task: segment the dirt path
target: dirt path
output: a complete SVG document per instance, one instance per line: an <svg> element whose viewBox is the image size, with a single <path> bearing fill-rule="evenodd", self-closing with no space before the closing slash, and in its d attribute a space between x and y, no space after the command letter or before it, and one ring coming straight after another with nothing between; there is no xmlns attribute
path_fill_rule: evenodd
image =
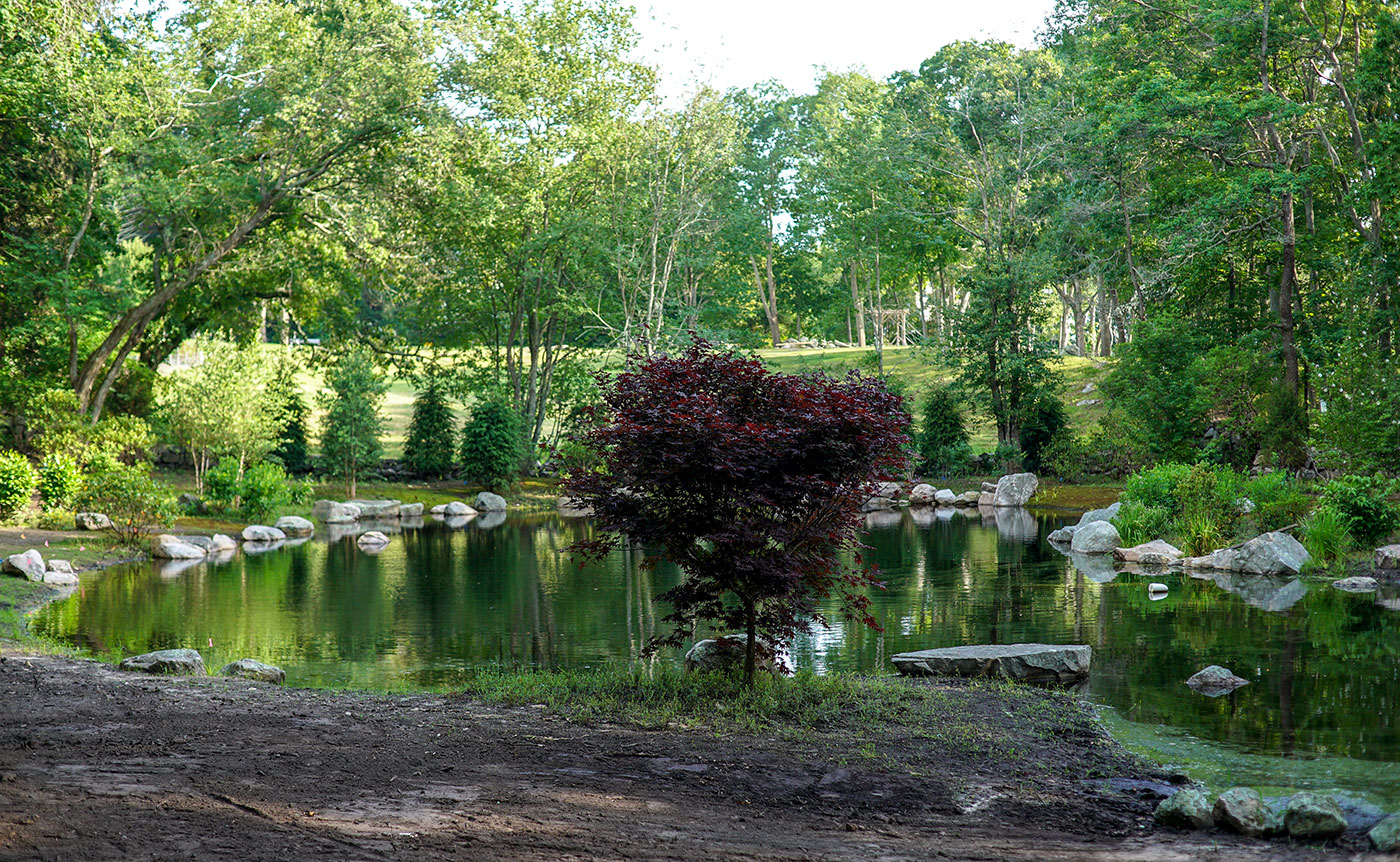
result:
<svg viewBox="0 0 1400 862"><path fill-rule="evenodd" d="M395 696L277 688L227 679L171 679L119 673L96 662L12 655L0 659L0 859L110 860L223 859L256 860L614 860L1032 860L1316 859L1324 851L1220 836L1154 831L1146 804L1123 794L1092 791L1066 795L1063 783L1030 774L971 794L950 775L915 777L848 761L818 743L805 749L763 738L573 725L545 715L541 708L492 708L441 695Z"/></svg>

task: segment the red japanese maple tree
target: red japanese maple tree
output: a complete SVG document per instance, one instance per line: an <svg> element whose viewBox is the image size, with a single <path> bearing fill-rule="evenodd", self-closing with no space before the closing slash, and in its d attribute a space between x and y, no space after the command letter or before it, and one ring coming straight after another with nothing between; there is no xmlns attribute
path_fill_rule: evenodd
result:
<svg viewBox="0 0 1400 862"><path fill-rule="evenodd" d="M634 357L624 372L603 383L603 399L583 440L603 466L570 476L564 487L592 508L607 537L575 546L586 554L603 555L622 538L655 550L647 560L667 559L683 570L684 582L656 597L673 608L664 619L676 627L656 643L679 645L700 619L748 632L744 681L753 683L758 638L783 646L814 623L827 624L818 606L833 594L841 597L843 614L878 629L864 591L876 581L860 564L858 549L859 506L869 496L872 484L904 468L907 418L901 398L877 380L853 373L839 380L824 374L793 376L769 371L758 360L715 348L699 339L677 356ZM855 566L843 562L850 550Z"/></svg>

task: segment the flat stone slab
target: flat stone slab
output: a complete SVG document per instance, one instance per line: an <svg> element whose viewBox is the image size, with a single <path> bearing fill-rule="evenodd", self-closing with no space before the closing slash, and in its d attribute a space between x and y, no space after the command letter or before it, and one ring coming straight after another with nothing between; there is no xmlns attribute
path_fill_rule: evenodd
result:
<svg viewBox="0 0 1400 862"><path fill-rule="evenodd" d="M399 519L402 504L400 500L390 499L354 499L347 502L358 508L360 519L372 520L377 519Z"/></svg>
<svg viewBox="0 0 1400 862"><path fill-rule="evenodd" d="M973 677L992 677L1024 682L1072 682L1088 675L1093 650L1087 645L1011 644L1007 645L979 645L925 650L895 655L891 660L901 673L911 675Z"/></svg>
<svg viewBox="0 0 1400 862"><path fill-rule="evenodd" d="M155 674L178 675L193 675L202 676L207 673L202 658L198 651L191 649L166 649L127 658L119 662L119 669L129 671L137 671Z"/></svg>

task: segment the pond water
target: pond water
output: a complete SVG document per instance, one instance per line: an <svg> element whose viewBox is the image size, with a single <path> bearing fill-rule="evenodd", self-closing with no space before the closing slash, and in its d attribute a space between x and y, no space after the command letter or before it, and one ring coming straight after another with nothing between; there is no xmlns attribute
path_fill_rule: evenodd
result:
<svg viewBox="0 0 1400 862"><path fill-rule="evenodd" d="M1400 593L1346 594L1315 580L1195 579L1179 574L1115 574L1102 563L1070 560L1048 545L1044 537L1071 517L1042 511L880 512L868 521L866 560L878 566L888 587L872 596L883 634L841 621L794 644L792 662L817 671L890 672L889 656L907 650L975 643L1089 643L1095 650L1086 694L1102 706L1112 731L1132 748L1218 786L1242 780L1265 788L1341 790L1382 805L1400 805ZM480 519L453 526L434 521L395 534L391 545L377 556L362 552L350 536L316 538L293 547L216 562L128 565L84 576L78 593L37 612L35 629L100 654L197 647L211 668L248 656L282 666L292 685L399 690L451 685L483 665L579 668L633 660L649 637L663 630L652 598L677 582L675 570L641 568L637 553L618 551L602 563L579 568L565 548L592 533L591 522L550 514ZM1223 664L1252 684L1214 700L1192 692L1182 681L1207 664ZM1148 581L1168 583L1166 598L1149 598Z"/></svg>

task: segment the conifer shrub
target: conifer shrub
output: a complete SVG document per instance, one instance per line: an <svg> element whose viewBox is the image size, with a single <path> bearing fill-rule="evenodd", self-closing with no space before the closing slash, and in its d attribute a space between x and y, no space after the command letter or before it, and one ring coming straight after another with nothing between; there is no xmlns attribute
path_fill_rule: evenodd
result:
<svg viewBox="0 0 1400 862"><path fill-rule="evenodd" d="M474 406L470 420L463 427L460 450L461 476L465 482L480 484L492 489L510 485L520 476L525 455L525 447L519 418L509 406L497 400L489 400Z"/></svg>
<svg viewBox="0 0 1400 862"><path fill-rule="evenodd" d="M455 418L448 403L445 389L440 382L432 380L419 392L414 402L412 415L405 442L403 461L414 474L426 478L440 478L451 474L456 466L453 443L456 438Z"/></svg>

